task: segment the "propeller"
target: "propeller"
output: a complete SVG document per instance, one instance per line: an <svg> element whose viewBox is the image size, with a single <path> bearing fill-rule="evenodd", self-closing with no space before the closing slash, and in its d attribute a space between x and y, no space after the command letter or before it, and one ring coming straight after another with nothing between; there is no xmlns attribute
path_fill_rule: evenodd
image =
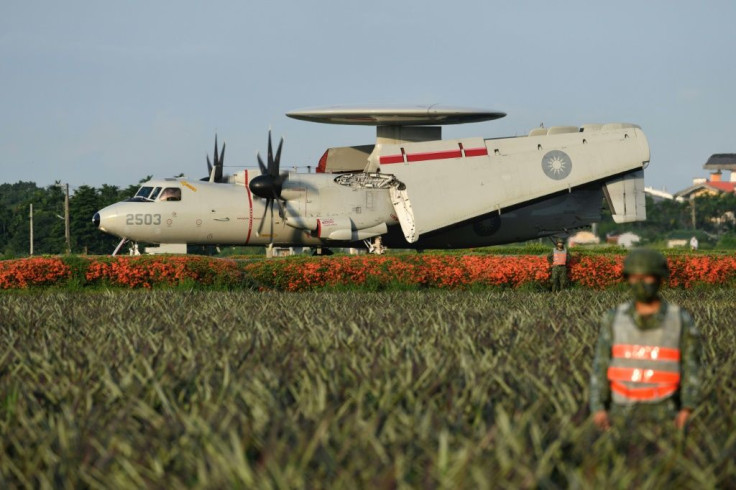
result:
<svg viewBox="0 0 736 490"><path fill-rule="evenodd" d="M274 226L273 211L273 203L276 202L279 209L279 216L283 219L285 216L285 209L281 197L281 193L283 184L288 177L288 172L280 173L280 161L283 143L283 138L281 138L274 158L272 142L271 132L269 129L268 136L268 145L267 162L265 163L258 152L257 159L261 174L250 181L249 186L252 193L257 196L266 199L266 206L257 232L261 234L267 211L270 207L271 215L271 244L273 244L273 230Z"/></svg>
<svg viewBox="0 0 736 490"><path fill-rule="evenodd" d="M206 158L208 171L208 177L202 178L201 181L208 181L217 183L221 183L225 182L223 175L224 158L225 148L225 143L223 142L222 148L218 156L218 150L217 135L215 136L214 151L214 166L207 154ZM212 171L214 167L214 176Z"/></svg>

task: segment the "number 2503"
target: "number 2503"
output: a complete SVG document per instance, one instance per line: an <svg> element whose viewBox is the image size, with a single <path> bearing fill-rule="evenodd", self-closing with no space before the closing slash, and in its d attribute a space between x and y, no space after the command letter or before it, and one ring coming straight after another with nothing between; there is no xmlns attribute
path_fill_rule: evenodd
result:
<svg viewBox="0 0 736 490"><path fill-rule="evenodd" d="M161 225L161 214L126 214L126 225Z"/></svg>

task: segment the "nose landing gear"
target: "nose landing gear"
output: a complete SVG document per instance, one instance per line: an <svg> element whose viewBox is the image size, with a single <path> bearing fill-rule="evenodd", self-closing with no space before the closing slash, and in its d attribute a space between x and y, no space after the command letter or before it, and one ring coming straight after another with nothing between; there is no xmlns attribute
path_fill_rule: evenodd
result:
<svg viewBox="0 0 736 490"><path fill-rule="evenodd" d="M381 236L377 236L371 240L369 239L363 240L368 250L368 253L373 254L380 255L386 252L386 248L382 244Z"/></svg>
<svg viewBox="0 0 736 490"><path fill-rule="evenodd" d="M125 243L129 242L127 238L123 238L116 247L112 254L112 256L116 256Z"/></svg>

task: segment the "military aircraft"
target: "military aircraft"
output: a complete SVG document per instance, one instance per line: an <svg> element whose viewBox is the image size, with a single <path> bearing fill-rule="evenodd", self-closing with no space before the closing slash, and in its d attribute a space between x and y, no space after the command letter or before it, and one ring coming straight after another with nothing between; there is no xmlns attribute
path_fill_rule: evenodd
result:
<svg viewBox="0 0 736 490"><path fill-rule="evenodd" d="M121 238L115 254L126 241L207 245L353 247L363 241L369 248L379 236L387 247L405 249L449 249L488 246L564 234L599 221L604 197L616 223L645 220L644 171L650 159L648 141L638 125L624 123L592 124L533 128L527 135L514 137L442 139L441 128L445 125L495 120L507 114L496 111L431 105L406 107L333 107L289 112L289 117L312 122L377 126L376 141L369 145L329 148L320 159L315 174L281 170L282 138L274 154L270 131L266 161L257 156L259 170L244 169L226 177L223 173L224 145L219 153L216 139L213 165L207 157L209 177L197 182L184 178L145 181L133 198L104 208L94 215L93 222L103 231Z"/></svg>

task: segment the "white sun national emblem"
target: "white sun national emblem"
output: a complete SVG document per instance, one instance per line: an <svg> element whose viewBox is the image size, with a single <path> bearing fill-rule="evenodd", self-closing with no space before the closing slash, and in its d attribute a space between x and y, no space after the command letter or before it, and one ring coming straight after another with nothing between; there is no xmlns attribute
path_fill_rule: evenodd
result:
<svg viewBox="0 0 736 490"><path fill-rule="evenodd" d="M572 167L572 163L570 157L565 152L557 150L552 150L545 154L542 160L542 166L543 170L548 177L555 180L561 180L565 178L570 174Z"/></svg>

